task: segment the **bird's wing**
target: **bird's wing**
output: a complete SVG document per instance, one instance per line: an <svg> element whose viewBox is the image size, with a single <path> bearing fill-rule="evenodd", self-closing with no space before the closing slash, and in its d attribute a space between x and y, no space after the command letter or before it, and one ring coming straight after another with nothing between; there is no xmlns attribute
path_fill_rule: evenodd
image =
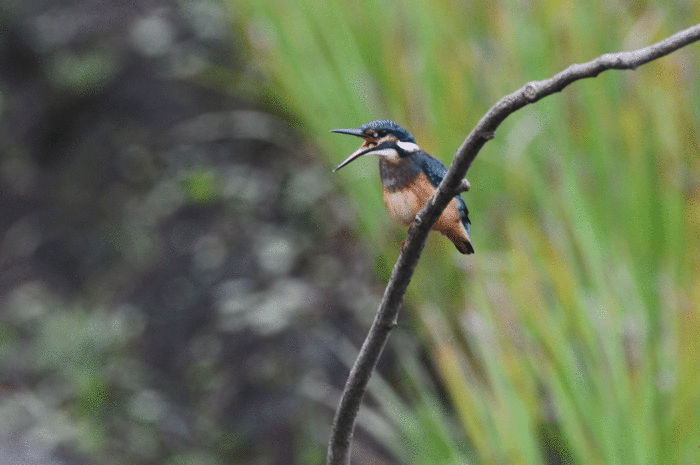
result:
<svg viewBox="0 0 700 465"><path fill-rule="evenodd" d="M421 151L423 153L416 154L417 161L421 169L427 176L434 188L437 188L440 183L447 173L447 169L443 163L429 154Z"/></svg>
<svg viewBox="0 0 700 465"><path fill-rule="evenodd" d="M421 170L423 170L433 186L436 189L447 173L447 169L443 163L426 152L423 152L416 157ZM456 195L459 210L461 214L463 223L469 234L470 232L468 210L466 205L461 195Z"/></svg>

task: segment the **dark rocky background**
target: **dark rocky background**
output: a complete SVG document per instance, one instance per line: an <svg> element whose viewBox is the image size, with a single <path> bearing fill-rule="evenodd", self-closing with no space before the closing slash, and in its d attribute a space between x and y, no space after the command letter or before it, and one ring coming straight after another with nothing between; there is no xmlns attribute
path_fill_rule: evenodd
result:
<svg viewBox="0 0 700 465"><path fill-rule="evenodd" d="M323 462L332 406L348 371L333 349L343 338L359 346L381 288L369 286L371 267L353 240L348 209L332 185L328 167L319 161L319 154L285 123L284 107L276 117L259 106L256 94L235 89L237 75L253 65L215 3L155 1L3 1L0 38L0 451L1 463L95 463L303 464ZM356 451L372 463L387 463L380 447L360 431ZM235 79L215 85L201 77L217 67Z"/></svg>

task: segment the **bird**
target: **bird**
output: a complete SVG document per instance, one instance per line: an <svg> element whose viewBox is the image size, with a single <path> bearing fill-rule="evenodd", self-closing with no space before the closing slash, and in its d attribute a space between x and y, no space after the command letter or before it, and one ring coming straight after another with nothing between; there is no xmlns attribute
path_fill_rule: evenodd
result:
<svg viewBox="0 0 700 465"><path fill-rule="evenodd" d="M384 203L391 217L404 226L411 226L417 214L432 196L447 172L444 164L423 150L417 145L414 137L405 129L394 121L383 119L369 122L356 129L335 129L330 132L356 136L364 139L363 144L332 171L335 172L364 155L379 155L379 172L383 187L383 197ZM461 195L457 194L449 203L435 223L434 229L449 238L462 254L473 254L474 250L470 235L470 223L467 207Z"/></svg>

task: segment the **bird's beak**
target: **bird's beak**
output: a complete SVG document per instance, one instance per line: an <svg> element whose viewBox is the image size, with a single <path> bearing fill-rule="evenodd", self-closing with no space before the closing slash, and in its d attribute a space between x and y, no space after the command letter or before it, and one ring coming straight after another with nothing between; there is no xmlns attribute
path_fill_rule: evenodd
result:
<svg viewBox="0 0 700 465"><path fill-rule="evenodd" d="M363 144L358 150L353 153L344 161L336 167L333 171L334 172L338 170L344 166L363 155L369 152L376 144L374 139L370 137L361 130L359 129L335 129L330 132L351 135L364 138L366 140Z"/></svg>
<svg viewBox="0 0 700 465"><path fill-rule="evenodd" d="M366 135L359 129L334 129L336 130L332 130L329 132L344 134L352 135L360 137L365 137Z"/></svg>
<svg viewBox="0 0 700 465"><path fill-rule="evenodd" d="M374 149L374 146L367 147L364 143L358 150L353 153L345 160L336 167L333 171L334 173L340 169L354 160L370 152Z"/></svg>
<svg viewBox="0 0 700 465"><path fill-rule="evenodd" d="M385 140L378 144L375 139L366 138L364 143L358 150L354 152L345 160L336 167L332 172L335 172L361 156L368 154L370 154L375 151L383 149L386 147L391 145L393 141L391 140Z"/></svg>

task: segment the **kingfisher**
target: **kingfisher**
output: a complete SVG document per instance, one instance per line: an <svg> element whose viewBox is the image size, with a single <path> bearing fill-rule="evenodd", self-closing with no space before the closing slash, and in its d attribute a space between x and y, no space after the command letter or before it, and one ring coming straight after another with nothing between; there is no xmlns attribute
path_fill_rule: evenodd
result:
<svg viewBox="0 0 700 465"><path fill-rule="evenodd" d="M417 145L414 137L400 125L390 120L375 120L361 126L357 129L337 129L330 132L359 136L364 139L364 143L332 171L337 171L351 162L365 155L379 155L379 170L383 188L384 203L391 217L398 222L406 226L410 226L418 213L431 197L447 173L447 169L442 162L425 152ZM470 238L470 223L467 206L459 193L452 199L436 222L434 228L451 240L459 251L464 254L475 253Z"/></svg>

